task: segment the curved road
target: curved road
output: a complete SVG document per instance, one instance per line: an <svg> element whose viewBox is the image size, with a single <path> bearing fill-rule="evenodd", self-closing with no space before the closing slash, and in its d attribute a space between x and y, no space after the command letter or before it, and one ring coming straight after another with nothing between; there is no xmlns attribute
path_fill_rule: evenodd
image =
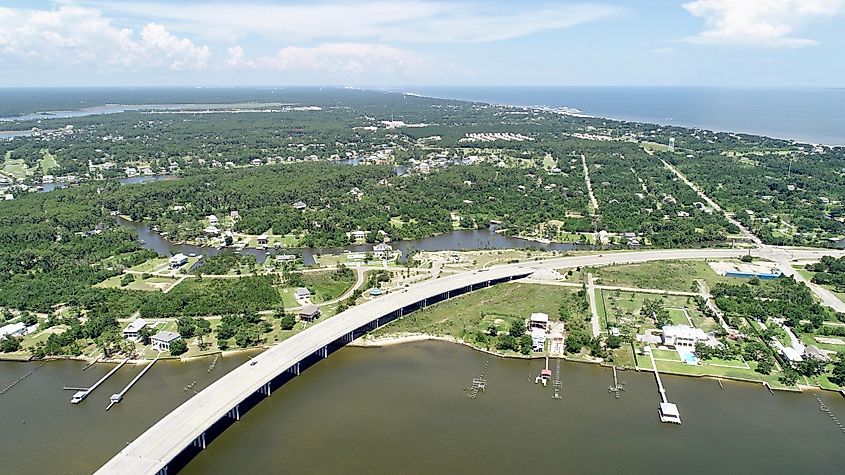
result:
<svg viewBox="0 0 845 475"><path fill-rule="evenodd" d="M405 306L452 290L501 278L520 278L539 270L632 263L676 259L737 258L749 251L740 249L693 249L626 252L558 258L541 261L497 266L481 271L466 272L420 283L403 292L395 292L357 306L319 323L274 346L221 378L168 414L127 446L98 470L98 474L142 474L159 472L185 448L191 445L213 424L244 400L260 390L270 380L294 366L298 362L381 316L386 315ZM841 253L819 250L789 250L792 259L815 258L821 255ZM761 251L755 249L753 253L762 257Z"/></svg>

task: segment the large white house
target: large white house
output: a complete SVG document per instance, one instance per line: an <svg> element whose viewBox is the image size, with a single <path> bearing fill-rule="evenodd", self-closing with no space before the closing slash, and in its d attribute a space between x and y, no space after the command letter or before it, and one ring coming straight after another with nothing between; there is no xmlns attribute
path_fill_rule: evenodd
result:
<svg viewBox="0 0 845 475"><path fill-rule="evenodd" d="M388 259L392 256L393 247L385 243L381 243L373 247L373 255L380 259Z"/></svg>
<svg viewBox="0 0 845 475"><path fill-rule="evenodd" d="M662 344L668 346L679 348L686 348L693 349L698 342L708 342L711 340L710 336L701 329L692 327L685 325L670 325L662 327Z"/></svg>
<svg viewBox="0 0 845 475"><path fill-rule="evenodd" d="M161 331L155 335L151 337L152 348L161 351L168 351L172 342L177 340L182 337L177 333L168 331Z"/></svg>

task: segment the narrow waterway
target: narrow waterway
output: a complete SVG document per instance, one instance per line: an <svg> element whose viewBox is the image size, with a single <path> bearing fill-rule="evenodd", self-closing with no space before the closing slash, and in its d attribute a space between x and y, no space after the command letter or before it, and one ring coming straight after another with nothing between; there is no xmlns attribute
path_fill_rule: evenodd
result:
<svg viewBox="0 0 845 475"><path fill-rule="evenodd" d="M657 412L658 396L653 377L648 373L620 372L625 389L620 400L608 393L612 372L595 365L562 363L563 399L552 400L552 390L532 383L543 362L490 358L487 391L474 400L466 399L464 389L480 373L488 356L461 346L431 341L376 349L346 348L310 368L241 418L184 469L187 474L280 473L659 473L668 471L687 473L845 473L845 436L819 407L813 394L778 393L774 396L757 385L725 382L722 390L715 381L668 376L663 379L670 399L678 404L684 424L680 426L659 423ZM83 372L79 362L50 362L0 398L0 453L6 474L91 473L128 442L194 393L183 389L195 379L197 391L248 357L240 354L221 359L212 373L206 372L211 359L157 365L109 413L104 410L110 394L118 391L141 367L125 368L78 406L69 404L70 393L60 386L90 384L111 368L102 364ZM1 363L0 383L3 387L40 363ZM822 393L821 398L841 420L845 418L845 399L835 393Z"/></svg>
<svg viewBox="0 0 845 475"><path fill-rule="evenodd" d="M556 243L541 243L524 239L508 237L489 229L479 230L458 230L426 238L415 240L398 241L390 243L395 250L400 250L405 257L409 251L435 251L454 250L458 251L488 249L535 249L565 251L587 247L572 244ZM204 255L215 255L223 250L213 247L174 243L164 238L145 223L132 221L117 216L117 224L134 230L145 247L166 256L178 253ZM319 260L319 254L332 254L344 252L362 252L371 251L374 246L367 244L340 247L312 248L288 248L263 250L245 247L240 253L253 255L259 263L263 262L270 256L281 254L295 254L301 257L305 265L312 265Z"/></svg>

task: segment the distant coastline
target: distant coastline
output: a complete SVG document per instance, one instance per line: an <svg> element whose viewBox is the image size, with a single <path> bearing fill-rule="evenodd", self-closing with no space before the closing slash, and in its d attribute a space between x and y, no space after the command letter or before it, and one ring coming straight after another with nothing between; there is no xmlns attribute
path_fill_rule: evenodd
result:
<svg viewBox="0 0 845 475"><path fill-rule="evenodd" d="M573 115L623 121L761 136L816 145L845 146L845 89L829 88L798 89L748 88L646 87L566 87L488 86L480 87L458 86L431 86L425 87L386 88L387 90L420 97L478 102L494 105L543 109L570 109Z"/></svg>

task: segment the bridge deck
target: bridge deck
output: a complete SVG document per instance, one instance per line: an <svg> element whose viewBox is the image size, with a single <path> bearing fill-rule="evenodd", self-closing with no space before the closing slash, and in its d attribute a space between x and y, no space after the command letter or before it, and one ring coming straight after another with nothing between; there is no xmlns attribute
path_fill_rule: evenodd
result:
<svg viewBox="0 0 845 475"><path fill-rule="evenodd" d="M207 428L226 415L229 410L257 391L267 382L332 342L380 317L419 301L456 289L501 278L518 277L539 269L554 269L644 262L674 259L737 258L749 251L741 249L679 249L585 255L493 267L485 271L468 272L421 283L410 287L407 292L397 292L349 309L302 332L269 349L255 358L256 365L244 364L229 373L174 410L141 435L100 468L97 474L133 474L156 473L201 435ZM817 258L823 255L843 255L842 251L789 249L790 259ZM769 249L751 251L759 257L769 257Z"/></svg>
<svg viewBox="0 0 845 475"><path fill-rule="evenodd" d="M103 474L141 474L158 472L208 428L239 403L260 389L264 384L332 342L380 317L387 315L410 304L467 286L501 278L524 276L532 271L522 267L510 267L463 274L442 278L412 287L406 292L392 293L355 307L317 324L258 355L253 360L256 364L244 364L224 376L168 414L121 451L97 472Z"/></svg>

